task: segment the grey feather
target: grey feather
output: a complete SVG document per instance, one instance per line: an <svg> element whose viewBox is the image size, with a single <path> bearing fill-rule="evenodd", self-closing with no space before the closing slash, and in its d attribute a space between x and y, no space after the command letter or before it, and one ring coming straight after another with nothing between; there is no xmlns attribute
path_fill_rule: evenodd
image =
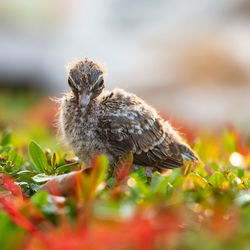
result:
<svg viewBox="0 0 250 250"><path fill-rule="evenodd" d="M65 142L71 146L79 158L86 161L90 159L92 155L100 153L106 153L109 157L112 165L125 152L132 152L134 155L134 164L141 166L150 166L156 169L167 168L174 168L183 166L183 159L194 161L198 160L198 158L188 145L184 144L176 131L158 115L156 111L142 100L135 95L124 91L120 89L116 89L111 92L102 92L104 85L101 68L95 63L87 59L78 63L71 69L69 76L74 83L70 85L73 91L69 94L67 94L61 99L59 125ZM84 113L79 106L79 90L87 87L91 93L92 97ZM98 87L96 85L98 80Z"/></svg>

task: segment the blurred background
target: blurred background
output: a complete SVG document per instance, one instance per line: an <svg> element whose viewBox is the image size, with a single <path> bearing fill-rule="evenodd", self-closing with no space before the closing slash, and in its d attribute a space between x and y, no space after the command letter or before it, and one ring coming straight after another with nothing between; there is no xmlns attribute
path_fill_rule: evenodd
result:
<svg viewBox="0 0 250 250"><path fill-rule="evenodd" d="M248 130L250 121L250 0L129 0L0 0L0 128L6 126L5 120L11 117L12 125L19 122L19 114L25 111L24 119L42 119L50 123L55 113L47 96L59 96L64 91L68 89L65 65L76 58L80 59L86 56L102 63L106 68L106 87L110 89L119 87L135 93L157 108L163 116L176 122L177 126L184 127L188 126L217 127L232 123L244 130ZM27 111L26 106L32 108ZM45 97L41 98L41 92Z"/></svg>

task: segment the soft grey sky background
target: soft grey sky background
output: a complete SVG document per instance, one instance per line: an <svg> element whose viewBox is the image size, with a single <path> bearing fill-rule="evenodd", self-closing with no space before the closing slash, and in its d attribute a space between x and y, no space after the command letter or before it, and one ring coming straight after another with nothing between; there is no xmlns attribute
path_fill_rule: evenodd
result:
<svg viewBox="0 0 250 250"><path fill-rule="evenodd" d="M75 58L82 58L86 56L102 62L107 67L106 85L109 89L120 87L134 92L143 97L150 103L169 116L174 115L189 122L212 125L220 124L232 120L242 126L248 126L250 122L250 113L247 108L250 104L250 0L171 0L167 1L161 0L70 0L0 0L0 84L11 83L15 86L26 80L35 84L40 84L53 93L59 93L67 88L66 72L64 66L68 62Z"/></svg>

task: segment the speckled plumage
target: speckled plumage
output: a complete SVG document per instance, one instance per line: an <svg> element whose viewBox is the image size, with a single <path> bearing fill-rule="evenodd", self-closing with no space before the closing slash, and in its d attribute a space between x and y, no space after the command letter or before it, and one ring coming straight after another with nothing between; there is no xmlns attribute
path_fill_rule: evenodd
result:
<svg viewBox="0 0 250 250"><path fill-rule="evenodd" d="M124 152L132 152L134 156L134 164L141 166L157 169L174 168L183 166L183 161L185 158L192 161L198 160L198 158L188 145L183 142L177 132L173 130L169 123L165 121L159 116L155 110L135 95L120 89L115 89L111 92L107 91L102 91L104 87L103 73L101 68L95 63L86 59L75 64L69 72L69 84L72 91L62 97L60 107L59 128L65 142L72 147L76 155L83 161L88 161L92 155L104 153L108 155L111 165L113 165Z"/></svg>

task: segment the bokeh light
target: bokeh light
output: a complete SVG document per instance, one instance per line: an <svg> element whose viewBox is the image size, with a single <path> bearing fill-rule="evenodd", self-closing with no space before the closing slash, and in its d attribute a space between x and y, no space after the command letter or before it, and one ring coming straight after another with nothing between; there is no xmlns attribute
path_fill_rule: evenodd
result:
<svg viewBox="0 0 250 250"><path fill-rule="evenodd" d="M240 153L236 152L235 152L231 154L229 159L231 164L234 166L239 167L243 167L244 163L244 161L243 157Z"/></svg>

